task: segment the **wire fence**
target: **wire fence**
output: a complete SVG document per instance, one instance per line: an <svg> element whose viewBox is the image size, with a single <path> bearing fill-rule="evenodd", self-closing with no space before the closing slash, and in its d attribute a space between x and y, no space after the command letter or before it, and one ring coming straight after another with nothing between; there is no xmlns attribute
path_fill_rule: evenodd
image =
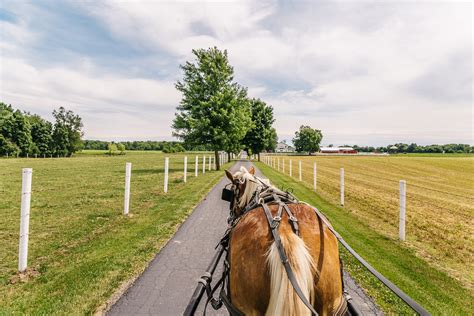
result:
<svg viewBox="0 0 474 316"><path fill-rule="evenodd" d="M397 231L401 237L402 222L408 221L406 232L412 242L426 243L431 241L423 240L426 235L440 235L448 230L462 231L459 242L461 247L462 239L472 240L473 222L472 218L474 194L470 194L467 180L459 187L451 174L449 179L443 179L442 174L423 172L417 173L414 166L410 166L410 170L405 170L399 165L389 165L375 164L366 166L358 161L354 162L327 158L311 157L264 155L262 161L275 170L289 176L315 191L324 198L349 210L356 212L360 218L369 219L369 225L390 236L395 236ZM417 227L423 227L426 231L420 231ZM445 224L439 225L440 217ZM467 174L461 174L460 178L465 178ZM406 210L406 216L401 213ZM336 167L339 161L340 167Z"/></svg>

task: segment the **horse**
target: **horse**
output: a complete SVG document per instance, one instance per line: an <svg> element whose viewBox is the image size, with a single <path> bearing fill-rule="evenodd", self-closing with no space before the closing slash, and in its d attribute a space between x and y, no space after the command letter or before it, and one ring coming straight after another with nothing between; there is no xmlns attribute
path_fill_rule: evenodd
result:
<svg viewBox="0 0 474 316"><path fill-rule="evenodd" d="M242 166L234 175L228 170L224 171L231 182L234 195L231 205L231 217L236 219L230 235L228 258L227 259L230 266L229 277L229 297L234 307L244 315L314 315L297 294L286 272L282 262L263 207L259 206L250 210L245 209L255 194L267 187L279 191L266 180L256 177L254 166L248 170ZM347 307L343 291L341 265L337 240L323 220L316 213L312 207L304 203L297 202L287 204L292 213L282 212L278 230L283 248L297 282L307 300L319 315L343 315L347 313ZM297 219L299 235L295 233L294 228L290 221L291 214ZM268 207L274 217L278 211L278 204L269 203Z"/></svg>

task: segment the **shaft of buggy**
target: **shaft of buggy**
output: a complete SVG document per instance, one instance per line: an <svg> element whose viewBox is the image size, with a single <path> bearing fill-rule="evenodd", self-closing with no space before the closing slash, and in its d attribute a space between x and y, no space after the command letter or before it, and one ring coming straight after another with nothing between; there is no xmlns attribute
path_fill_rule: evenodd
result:
<svg viewBox="0 0 474 316"><path fill-rule="evenodd" d="M199 304L204 293L206 288L203 283L199 282L195 289L190 301L186 309L183 314L185 316L193 316ZM220 260L226 248L220 243L215 254L204 275L213 275ZM200 281L205 278L203 277Z"/></svg>

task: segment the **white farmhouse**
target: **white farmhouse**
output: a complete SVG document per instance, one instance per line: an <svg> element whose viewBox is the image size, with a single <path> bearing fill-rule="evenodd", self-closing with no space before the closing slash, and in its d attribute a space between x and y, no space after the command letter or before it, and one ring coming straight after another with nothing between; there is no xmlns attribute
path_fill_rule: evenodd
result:
<svg viewBox="0 0 474 316"><path fill-rule="evenodd" d="M295 148L285 143L281 142L279 142L276 147L276 152L282 153L283 152L294 152L295 150Z"/></svg>

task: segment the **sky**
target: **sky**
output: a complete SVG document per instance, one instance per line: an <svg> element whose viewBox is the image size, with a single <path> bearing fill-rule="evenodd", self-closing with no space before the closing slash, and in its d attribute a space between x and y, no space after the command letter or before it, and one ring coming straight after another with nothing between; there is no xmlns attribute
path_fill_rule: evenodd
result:
<svg viewBox="0 0 474 316"><path fill-rule="evenodd" d="M50 119L53 108L64 106L83 117L85 139L116 140L172 140L171 124L181 96L173 85L183 77L179 65L193 59L191 49L216 46L227 51L238 83L248 88L249 96L261 99L274 107L275 125L280 140L291 140L300 125L308 125L323 131L323 144L385 145L399 142L424 144L443 143L473 143L473 4L469 1L224 1L205 2L123 1L46 1L1 0L0 5L0 101Z"/></svg>

